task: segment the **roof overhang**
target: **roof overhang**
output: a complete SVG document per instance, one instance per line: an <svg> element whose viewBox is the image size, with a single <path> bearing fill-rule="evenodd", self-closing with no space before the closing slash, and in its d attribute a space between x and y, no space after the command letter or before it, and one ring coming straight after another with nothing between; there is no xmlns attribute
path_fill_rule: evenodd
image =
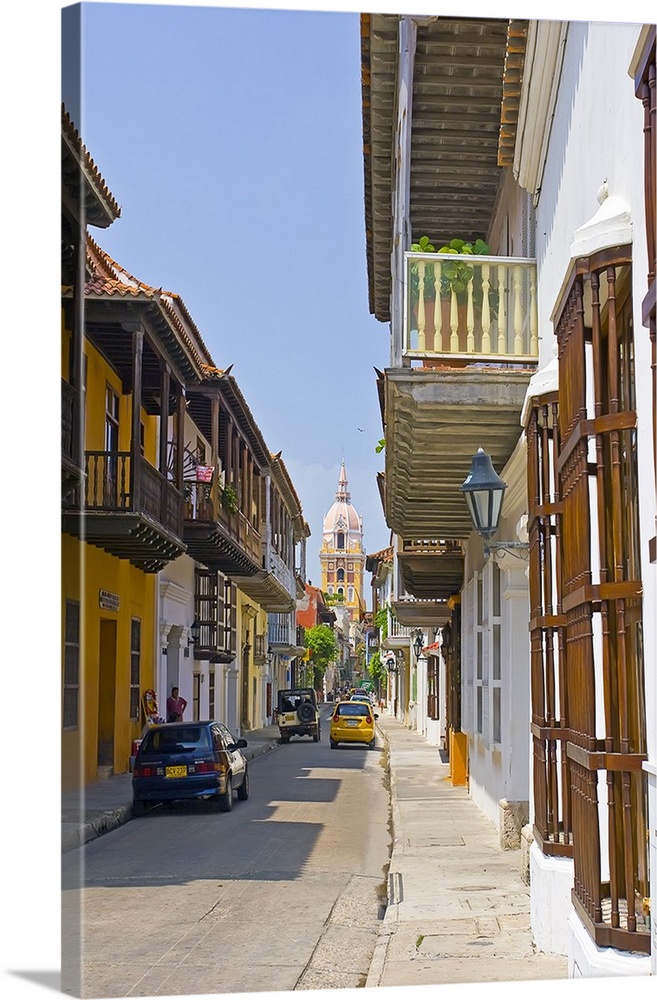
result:
<svg viewBox="0 0 657 1000"><path fill-rule="evenodd" d="M455 238L486 239L494 212L503 170L499 163L508 164L514 136L509 114L517 100L522 64L524 23L492 18L418 17L413 77L410 160L410 224L412 241L426 234L437 247ZM361 53L366 235L370 311L382 322L390 321L391 257L393 246L392 193L399 51L399 15L363 14L361 18Z"/></svg>
<svg viewBox="0 0 657 1000"><path fill-rule="evenodd" d="M474 367L460 370L427 370L391 369L386 370L386 520L391 530L405 539L431 538L464 539L471 535L472 525L467 506L460 488L470 468L472 457L480 446L489 454L497 471L501 472L517 444L522 431L520 417L526 391L534 369L516 368L512 369Z"/></svg>

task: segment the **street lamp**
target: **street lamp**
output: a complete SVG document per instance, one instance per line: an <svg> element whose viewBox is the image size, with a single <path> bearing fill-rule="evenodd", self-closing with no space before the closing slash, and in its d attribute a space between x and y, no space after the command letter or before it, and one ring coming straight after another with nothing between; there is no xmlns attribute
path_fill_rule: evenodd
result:
<svg viewBox="0 0 657 1000"><path fill-rule="evenodd" d="M191 645L196 646L200 638L201 628L197 620L195 618L189 630L190 632L190 638L188 638L188 646Z"/></svg>
<svg viewBox="0 0 657 1000"><path fill-rule="evenodd" d="M422 632L418 629L413 645L416 657L416 660L419 660L421 654L424 647L424 636Z"/></svg>
<svg viewBox="0 0 657 1000"><path fill-rule="evenodd" d="M473 458L470 470L460 489L464 494L475 529L487 541L498 530L504 493L507 487L505 482L495 473L490 456L480 447Z"/></svg>
<svg viewBox="0 0 657 1000"><path fill-rule="evenodd" d="M484 552L487 557L491 550L498 549L510 550L517 549L528 550L528 544L524 542L490 542L491 537L498 531L504 494L508 485L495 473L490 456L480 447L473 457L470 470L460 489L464 493L475 530L484 540Z"/></svg>
<svg viewBox="0 0 657 1000"><path fill-rule="evenodd" d="M398 669L396 660L394 656L391 655L386 658L386 667L389 674L397 673Z"/></svg>

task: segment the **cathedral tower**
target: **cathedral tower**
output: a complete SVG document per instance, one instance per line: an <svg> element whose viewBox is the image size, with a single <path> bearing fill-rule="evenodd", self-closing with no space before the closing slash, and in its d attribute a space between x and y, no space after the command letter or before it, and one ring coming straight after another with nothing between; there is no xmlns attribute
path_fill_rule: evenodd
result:
<svg viewBox="0 0 657 1000"><path fill-rule="evenodd" d="M335 501L324 518L322 546L320 552L320 559L322 578L322 591L338 598L343 606L350 609L352 620L359 621L367 605L363 589L365 562L362 521L351 502L344 460L341 465Z"/></svg>

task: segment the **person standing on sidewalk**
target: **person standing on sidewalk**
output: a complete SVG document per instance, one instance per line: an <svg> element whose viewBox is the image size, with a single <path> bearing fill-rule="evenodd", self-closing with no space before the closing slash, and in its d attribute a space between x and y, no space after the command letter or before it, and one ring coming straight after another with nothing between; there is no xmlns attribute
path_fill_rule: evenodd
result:
<svg viewBox="0 0 657 1000"><path fill-rule="evenodd" d="M171 694L167 701L167 722L183 721L183 714L188 702L183 697L179 696L179 689L175 685L171 690Z"/></svg>

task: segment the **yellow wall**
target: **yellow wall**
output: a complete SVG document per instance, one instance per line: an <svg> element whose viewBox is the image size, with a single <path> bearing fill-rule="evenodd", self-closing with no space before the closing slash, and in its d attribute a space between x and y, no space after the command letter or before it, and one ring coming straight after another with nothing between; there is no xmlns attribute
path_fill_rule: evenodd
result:
<svg viewBox="0 0 657 1000"><path fill-rule="evenodd" d="M156 574L144 574L126 560L116 558L96 547L63 534L62 539L62 623L67 599L81 602L81 625L79 729L75 731L62 731L62 781L64 789L78 787L97 778L99 720L113 718L113 766L115 774L127 772L133 739L139 736L144 723L141 707L137 721L129 719L130 693L131 618L141 620L140 693L155 686L155 656ZM104 656L113 673L113 694L111 700L99 705L101 649L101 622L115 622L116 646L115 652L105 643ZM118 595L120 608L116 612L102 609L99 605L100 589ZM63 659L63 630L62 626L62 663Z"/></svg>
<svg viewBox="0 0 657 1000"><path fill-rule="evenodd" d="M80 694L77 730L62 732L62 785L64 789L76 788L94 780L98 773L98 744L105 728L114 747L110 762L116 774L127 772L133 739L139 736L144 723L141 706L138 719L130 720L131 621L137 617L141 623L140 697L148 687L155 687L155 638L157 575L142 572L128 562L68 535L62 535L62 688L63 684L65 601L78 601L81 607ZM119 449L129 451L131 434L131 397L122 395L120 379L90 343L85 342L84 349L87 359L87 381L85 447L89 450L103 450L105 443L105 392L108 383L119 393ZM157 418L142 414L145 431L145 455L154 465L157 453ZM103 610L99 605L100 589L119 596L119 611ZM65 330L62 340L62 362L64 375L68 367L68 335Z"/></svg>

